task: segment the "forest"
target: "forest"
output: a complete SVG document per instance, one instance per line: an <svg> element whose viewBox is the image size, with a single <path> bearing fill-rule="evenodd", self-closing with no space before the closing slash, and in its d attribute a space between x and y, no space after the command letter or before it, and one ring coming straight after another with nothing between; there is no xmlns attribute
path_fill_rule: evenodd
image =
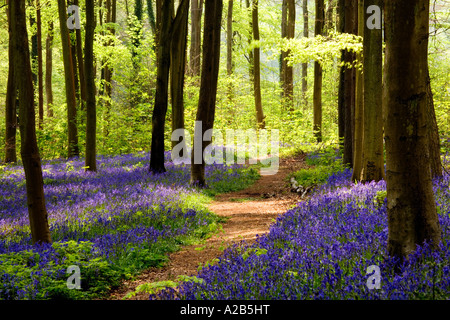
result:
<svg viewBox="0 0 450 320"><path fill-rule="evenodd" d="M182 300L450 300L450 0L1 0L0 9L0 300ZM182 308L170 311L178 315L213 315L213 311L184 304ZM237 311L249 315L267 315L268 309L256 304Z"/></svg>

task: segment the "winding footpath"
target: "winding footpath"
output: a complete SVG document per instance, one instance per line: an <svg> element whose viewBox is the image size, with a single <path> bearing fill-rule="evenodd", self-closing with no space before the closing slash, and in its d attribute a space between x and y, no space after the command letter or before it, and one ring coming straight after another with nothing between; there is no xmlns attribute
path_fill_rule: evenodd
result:
<svg viewBox="0 0 450 320"><path fill-rule="evenodd" d="M106 299L113 300L123 299L129 292L133 292L139 284L171 280L175 281L179 275L195 276L199 266L220 256L226 248L235 244L251 243L255 240L257 235L267 233L271 225L279 215L286 211L301 200L298 194L291 192L289 183L286 178L289 173L308 167L304 161L305 155L301 154L290 158L280 159L279 171L274 175L263 176L250 187L240 191L217 195L209 206L210 210L220 216L226 218L226 222L222 223L223 229L206 240L202 244L183 247L180 251L174 252L168 255L169 260L163 268L151 268L143 272L134 280L124 282L121 287L113 291ZM138 294L130 299L141 300L148 300L148 294Z"/></svg>

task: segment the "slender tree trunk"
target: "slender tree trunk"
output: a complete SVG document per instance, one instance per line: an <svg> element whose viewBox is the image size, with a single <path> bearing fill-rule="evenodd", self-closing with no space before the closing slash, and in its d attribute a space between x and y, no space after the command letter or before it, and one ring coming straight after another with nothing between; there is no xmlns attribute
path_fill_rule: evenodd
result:
<svg viewBox="0 0 450 320"><path fill-rule="evenodd" d="M42 36L41 7L40 0L36 0L36 25L37 31L36 35L37 39L37 54L38 76L38 105L39 125L40 130L43 128L44 114L44 110L43 77L43 68L42 45Z"/></svg>
<svg viewBox="0 0 450 320"><path fill-rule="evenodd" d="M441 158L440 144L440 140L438 127L436 117L433 96L429 72L427 69L427 96L428 102L427 107L428 107L427 111L428 131L430 159L431 163L431 167L432 177L441 177L443 174Z"/></svg>
<svg viewBox="0 0 450 320"><path fill-rule="evenodd" d="M354 117L355 121L353 143L353 164L352 181L360 181L361 179L363 155L364 135L364 78L362 70L358 69L356 71L356 80L355 87L356 85L355 102L355 113ZM364 0L358 0L358 35L364 38L364 31L366 27L366 22L364 6ZM363 63L363 54L358 52L357 59L359 62Z"/></svg>
<svg viewBox="0 0 450 320"><path fill-rule="evenodd" d="M341 65L339 72L339 78L338 101L338 126L339 146L340 150L344 152L345 127L345 99L344 95L345 81L345 65ZM339 19L338 26L337 25L338 32L343 33L345 32L345 0L338 0L337 14ZM345 52L343 49L341 52L341 63L344 63L345 59Z"/></svg>
<svg viewBox="0 0 450 320"><path fill-rule="evenodd" d="M173 115L172 124L172 131L185 128L184 119L184 86L186 59L187 37L188 27L189 5L189 0L182 2L184 7L178 9L178 13L180 16L173 28L173 36L171 40L171 77L170 75L171 85L172 115ZM179 141L172 141L172 148L179 143ZM181 143L185 143L184 138Z"/></svg>
<svg viewBox="0 0 450 320"><path fill-rule="evenodd" d="M8 71L7 90L5 108L5 118L6 122L5 127L6 130L5 135L5 163L13 163L17 162L16 142L17 120L17 112L16 108L17 102L17 92L14 73L14 51L12 35L12 22L10 16L10 6L8 5L7 13L8 21L9 38L8 59L9 70Z"/></svg>
<svg viewBox="0 0 450 320"><path fill-rule="evenodd" d="M204 150L211 142L202 139L206 130L213 129L214 120L218 78L220 58L220 37L221 21L223 4L223 0L207 0L205 4L205 17L203 47L203 58L201 80L200 94L198 107L196 121L202 123L202 127L200 133L197 126L195 136L200 136L201 140L194 138L194 142L192 155L191 176L191 184L202 187L206 186L204 171L205 171L205 163L203 158ZM200 163L196 163L195 154L199 144L201 144L201 159Z"/></svg>
<svg viewBox="0 0 450 320"><path fill-rule="evenodd" d="M111 125L110 120L111 109L112 93L112 82L113 68L108 64L106 64L103 69L104 81L104 95L105 97L104 101L105 111L105 116L104 135L106 138L109 134L109 129ZM116 23L116 17L117 13L116 8L116 0L107 0L106 3L107 12L106 17L106 23ZM115 28L108 27L107 31L109 35L114 36L115 34ZM112 41L108 41L104 46L110 46L114 45Z"/></svg>
<svg viewBox="0 0 450 320"><path fill-rule="evenodd" d="M308 104L307 94L308 84L307 86L308 67L308 63L302 63L302 94L304 102L305 108L306 108ZM307 0L303 0L303 7L302 5L304 22L303 31L303 36L306 38L310 37L309 36L309 19L308 6L308 2Z"/></svg>
<svg viewBox="0 0 450 320"><path fill-rule="evenodd" d="M249 50L248 54L249 54L248 58L249 66L249 78L252 84L254 83L254 52L253 50ZM249 23L250 33L248 40L249 45L251 44L253 37L251 33L253 28L252 25L253 25L252 20L252 16ZM245 0L246 2L246 8L250 9L251 11L251 0Z"/></svg>
<svg viewBox="0 0 450 320"><path fill-rule="evenodd" d="M86 113L87 117L86 126L86 138L85 161L86 170L91 171L97 171L96 160L96 90L95 83L94 60L93 44L94 40L94 34L96 23L94 4L94 0L86 0L86 22L85 45L85 65L84 63L86 79Z"/></svg>
<svg viewBox="0 0 450 320"><path fill-rule="evenodd" d="M203 0L191 0L191 40L190 51L189 74L192 76L200 76L201 54L201 21L203 4Z"/></svg>
<svg viewBox="0 0 450 320"><path fill-rule="evenodd" d="M75 32L76 40L76 54L78 65L78 69L80 88L80 107L83 111L86 103L87 96L86 98L86 85L85 72L83 55L81 30L76 28ZM74 0L74 5L75 5L79 6L79 0Z"/></svg>
<svg viewBox="0 0 450 320"><path fill-rule="evenodd" d="M52 72L53 60L52 54L54 31L54 27L53 20L49 22L47 37L46 42L46 64L45 81L45 85L47 104L47 117L53 117L53 102L52 79Z"/></svg>
<svg viewBox="0 0 450 320"><path fill-rule="evenodd" d="M72 60L72 54L68 29L66 22L67 21L66 6L65 0L58 0L58 6L62 45L66 92L67 113L68 125L68 158L79 156L78 138L76 116L76 105L75 82Z"/></svg>
<svg viewBox="0 0 450 320"><path fill-rule="evenodd" d="M186 8L188 0L181 0L175 19L172 18L173 6L173 1L163 1L161 5L161 10L157 17L157 25L160 26L158 31L159 35L158 55L157 60L158 64L157 73L157 82L156 87L155 104L152 117L152 132L151 153L149 171L155 173L161 173L166 171L164 164L164 139L165 121L168 104L168 91L169 75L171 59L171 44L174 30L179 25L181 25L183 16L182 12Z"/></svg>
<svg viewBox="0 0 450 320"><path fill-rule="evenodd" d="M386 39L386 90L387 110L385 139L386 143L387 172L386 176L387 194L388 236L388 253L403 260L420 245L427 241L431 243L432 247L436 248L441 241L441 233L432 186L427 131L427 67L430 0L385 0Z"/></svg>
<svg viewBox="0 0 450 320"><path fill-rule="evenodd" d="M364 110L363 114L364 124L364 140L363 147L362 178L362 182L378 181L385 178L384 169L383 144L383 128L382 105L382 69L383 64L382 51L382 29L370 29L365 25L364 32L364 48L363 53L364 59L363 76L364 90ZM382 8L382 0L364 0L364 12L368 11L369 6L374 5ZM380 15L380 25L381 23L381 13Z"/></svg>
<svg viewBox="0 0 450 320"><path fill-rule="evenodd" d="M261 94L261 89L260 62L260 49L259 44L253 49L254 67L253 69L254 75L253 79L254 83L254 91L255 101L256 115L258 126L261 130L265 128L265 117L263 112ZM252 16L253 38L256 42L260 40L259 30L258 13L258 7L259 5L258 0L253 0L252 5Z"/></svg>
<svg viewBox="0 0 450 320"><path fill-rule="evenodd" d="M313 99L314 107L313 105L314 123L314 132L317 142L322 142L322 86L323 74L322 68L319 62L315 60L314 67L314 86ZM316 8L315 31L315 36L321 35L323 34L324 22L325 17L324 14L324 0L316 0Z"/></svg>
<svg viewBox="0 0 450 320"><path fill-rule="evenodd" d="M154 109L152 117L152 135L150 164L149 171L156 173L161 173L166 171L164 165L164 134L165 120L168 102L168 86L170 63L170 45L169 41L170 37L170 29L171 23L170 6L172 6L172 1L163 1L161 11L161 23L159 33L157 79L155 101ZM161 40L165 38L165 42Z"/></svg>
<svg viewBox="0 0 450 320"><path fill-rule="evenodd" d="M294 107L293 94L293 67L288 65L286 58L290 55L290 50L281 52L281 79L283 104L287 110L293 111ZM285 11L286 11L284 19L282 22L282 38L293 39L295 36L295 18L296 14L295 9L295 0L283 0L283 6Z"/></svg>
<svg viewBox="0 0 450 320"><path fill-rule="evenodd" d="M356 71L354 67L350 68L344 67L343 82L343 87L341 88L343 96L342 104L344 113L344 142L343 163L353 168L353 146L355 119L354 120L356 99L355 95L356 91ZM344 33L357 34L358 32L358 26L357 22L358 8L357 2L351 1L345 2L344 27ZM356 54L346 50L344 53L344 61L346 65L353 65L353 63L356 59Z"/></svg>
<svg viewBox="0 0 450 320"><path fill-rule="evenodd" d="M232 26L233 20L233 0L228 0L227 24L227 30L226 34L227 38L227 75L230 76L233 74L234 67L233 60L233 24ZM228 86L228 100L231 105L233 102L233 83L231 80Z"/></svg>
<svg viewBox="0 0 450 320"><path fill-rule="evenodd" d="M153 35L156 36L156 21L154 12L153 7L152 0L147 0L147 10L149 21L149 22Z"/></svg>
<svg viewBox="0 0 450 320"><path fill-rule="evenodd" d="M15 78L19 96L19 111L21 142L21 154L26 180L27 203L32 240L33 244L38 243L51 243L51 238L48 223L48 215L46 210L41 163L36 137L34 99L34 93L29 50L24 0L15 0L10 2L9 7L11 20L13 44L13 53Z"/></svg>

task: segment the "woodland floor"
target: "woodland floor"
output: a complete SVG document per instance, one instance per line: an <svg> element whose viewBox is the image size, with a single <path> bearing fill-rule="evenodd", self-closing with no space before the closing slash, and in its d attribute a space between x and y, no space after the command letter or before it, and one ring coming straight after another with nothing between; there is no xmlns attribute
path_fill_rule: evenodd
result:
<svg viewBox="0 0 450 320"><path fill-rule="evenodd" d="M207 239L201 244L184 247L179 251L168 254L169 260L164 267L148 269L144 271L132 281L125 281L105 299L110 300L119 300L125 297L127 293L135 291L136 287L141 284L169 280L176 280L178 276L183 275L192 276L197 274L198 266L218 257L223 253L224 249L234 244L251 243L256 240L256 235L267 233L271 224L275 221L277 217L302 200L298 194L291 192L289 182L285 179L289 173L308 167L304 160L306 154L298 154L296 156L280 159L279 169L276 175L261 176L258 181L248 188L240 191L217 195L209 206L210 211L228 219L222 224L223 230ZM148 293L134 295L133 300L148 300Z"/></svg>

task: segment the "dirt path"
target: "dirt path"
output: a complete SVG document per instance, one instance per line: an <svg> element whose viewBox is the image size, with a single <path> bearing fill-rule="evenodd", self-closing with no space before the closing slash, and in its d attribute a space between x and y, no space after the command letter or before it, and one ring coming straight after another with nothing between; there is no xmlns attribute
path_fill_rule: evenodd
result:
<svg viewBox="0 0 450 320"><path fill-rule="evenodd" d="M122 299L127 293L135 290L139 284L168 280L175 280L180 275L196 275L199 265L220 256L225 248L242 241L250 243L256 239L256 235L268 232L270 226L277 217L301 200L298 194L292 193L285 178L290 172L298 170L307 166L304 161L304 154L280 160L280 165L277 175L263 176L253 185L247 189L236 192L218 195L209 206L210 210L220 216L229 218L223 225L223 231L206 240L203 244L185 247L180 251L169 254L169 262L162 268L151 268L145 271L133 281L125 281L121 287L113 292L107 299ZM148 294L138 294L133 299L148 299Z"/></svg>

